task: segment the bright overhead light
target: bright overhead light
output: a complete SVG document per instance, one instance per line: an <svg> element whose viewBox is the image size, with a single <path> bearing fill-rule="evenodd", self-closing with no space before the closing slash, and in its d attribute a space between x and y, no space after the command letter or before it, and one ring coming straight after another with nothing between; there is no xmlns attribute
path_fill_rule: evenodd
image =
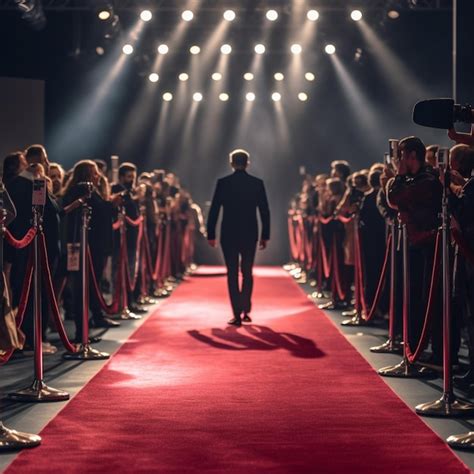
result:
<svg viewBox="0 0 474 474"><path fill-rule="evenodd" d="M145 21L146 22L150 21L152 18L152 12L149 10L143 10L140 15L141 20Z"/></svg>
<svg viewBox="0 0 474 474"><path fill-rule="evenodd" d="M250 72L248 72L243 75L245 76L243 76L246 81L250 81L254 79L254 75Z"/></svg>
<svg viewBox="0 0 474 474"><path fill-rule="evenodd" d="M132 45L128 44L127 44L123 46L122 50L124 54L129 55L133 53L134 49Z"/></svg>
<svg viewBox="0 0 474 474"><path fill-rule="evenodd" d="M268 10L266 14L266 18L270 21L276 21L278 18L278 13L277 11L272 9L273 10Z"/></svg>
<svg viewBox="0 0 474 474"><path fill-rule="evenodd" d="M352 20L356 21L360 21L362 18L362 12L359 10L354 10L351 12L351 16Z"/></svg>
<svg viewBox="0 0 474 474"><path fill-rule="evenodd" d="M301 91L298 95L298 99L303 102L308 100L308 97L306 93L302 92Z"/></svg>
<svg viewBox="0 0 474 474"><path fill-rule="evenodd" d="M389 18L394 19L398 19L400 17L400 13L396 10L389 10L387 14Z"/></svg>
<svg viewBox="0 0 474 474"><path fill-rule="evenodd" d="M336 51L335 45L329 44L325 46L325 52L330 55L334 54Z"/></svg>
<svg viewBox="0 0 474 474"><path fill-rule="evenodd" d="M149 78L149 81L154 83L158 82L159 78L159 75L156 73L151 73L148 78Z"/></svg>
<svg viewBox="0 0 474 474"><path fill-rule="evenodd" d="M229 95L226 93L220 93L219 96L219 100L225 102L229 100Z"/></svg>
<svg viewBox="0 0 474 474"><path fill-rule="evenodd" d="M319 12L316 10L312 9L307 12L307 19L311 21L317 21L319 18Z"/></svg>
<svg viewBox="0 0 474 474"><path fill-rule="evenodd" d="M97 46L96 49L96 54L100 56L104 55L105 53L105 49L101 46Z"/></svg>
<svg viewBox="0 0 474 474"><path fill-rule="evenodd" d="M232 52L232 48L229 44L225 44L221 46L221 50L220 48L222 54L230 54Z"/></svg>
<svg viewBox="0 0 474 474"><path fill-rule="evenodd" d="M272 93L272 97L271 95L273 101L277 102L281 100L281 94L277 92Z"/></svg>
<svg viewBox="0 0 474 474"><path fill-rule="evenodd" d="M314 73L308 72L306 73L305 74L305 79L310 82L315 80L315 76Z"/></svg>
<svg viewBox="0 0 474 474"><path fill-rule="evenodd" d="M214 81L220 81L222 78L222 74L218 72L216 72L211 75L213 76L211 76Z"/></svg>
<svg viewBox="0 0 474 474"><path fill-rule="evenodd" d="M296 54L301 54L302 50L302 46L299 44L293 44L290 49L291 49L292 54L298 55Z"/></svg>
<svg viewBox="0 0 474 474"><path fill-rule="evenodd" d="M266 49L264 45L262 44L257 44L254 49L255 53L258 54L264 54Z"/></svg>
<svg viewBox="0 0 474 474"><path fill-rule="evenodd" d="M184 10L181 16L183 20L188 22L192 20L194 16L193 12L190 10Z"/></svg>
<svg viewBox="0 0 474 474"><path fill-rule="evenodd" d="M110 9L103 9L98 12L98 18L103 21L104 21L108 20L111 16L111 12Z"/></svg>
<svg viewBox="0 0 474 474"><path fill-rule="evenodd" d="M278 72L274 74L274 79L277 81L283 81L284 79L284 74L280 72Z"/></svg>
<svg viewBox="0 0 474 474"><path fill-rule="evenodd" d="M189 75L186 73L180 73L178 77L180 81L184 81L183 82L188 80L189 79Z"/></svg>
<svg viewBox="0 0 474 474"><path fill-rule="evenodd" d="M248 92L246 95L246 100L250 102L253 102L255 99L256 98L255 93L251 92Z"/></svg>
<svg viewBox="0 0 474 474"><path fill-rule="evenodd" d="M161 54L167 54L169 51L169 47L165 44L160 44L158 47L158 52Z"/></svg>
<svg viewBox="0 0 474 474"><path fill-rule="evenodd" d="M202 93L198 92L197 92L193 94L193 99L195 102L199 102L202 101L203 97Z"/></svg>
<svg viewBox="0 0 474 474"><path fill-rule="evenodd" d="M236 18L236 15L234 11L232 10L226 10L223 15L223 18L227 21L231 22L232 21Z"/></svg>
<svg viewBox="0 0 474 474"><path fill-rule="evenodd" d="M164 101L169 102L173 99L173 95L169 92L165 92L162 97Z"/></svg>
<svg viewBox="0 0 474 474"><path fill-rule="evenodd" d="M190 52L191 54L195 55L199 54L201 50L199 46L195 45L193 45L192 47L191 45Z"/></svg>

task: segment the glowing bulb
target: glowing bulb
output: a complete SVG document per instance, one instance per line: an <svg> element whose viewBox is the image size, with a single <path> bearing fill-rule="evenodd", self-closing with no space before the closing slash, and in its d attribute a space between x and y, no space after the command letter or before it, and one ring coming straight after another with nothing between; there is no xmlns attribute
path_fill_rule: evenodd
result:
<svg viewBox="0 0 474 474"><path fill-rule="evenodd" d="M169 51L169 47L165 44L160 44L158 47L158 52L161 54L167 54Z"/></svg>
<svg viewBox="0 0 474 474"><path fill-rule="evenodd" d="M273 92L275 93L272 93L272 100L276 102L277 102L281 100L281 94L277 92Z"/></svg>
<svg viewBox="0 0 474 474"><path fill-rule="evenodd" d="M218 72L216 72L211 75L213 76L211 76L214 81L220 81L222 78L222 74Z"/></svg>
<svg viewBox="0 0 474 474"><path fill-rule="evenodd" d="M278 12L275 10L268 10L266 14L266 18L270 21L276 21L278 18Z"/></svg>
<svg viewBox="0 0 474 474"><path fill-rule="evenodd" d="M308 100L308 97L306 93L302 92L301 91L298 95L298 99L303 102Z"/></svg>
<svg viewBox="0 0 474 474"><path fill-rule="evenodd" d="M274 74L274 79L277 81L283 81L284 79L284 75L280 72L278 72Z"/></svg>
<svg viewBox="0 0 474 474"><path fill-rule="evenodd" d="M336 51L335 45L329 44L325 46L325 52L330 55L334 54Z"/></svg>
<svg viewBox="0 0 474 474"><path fill-rule="evenodd" d="M254 93L252 92L248 92L246 95L246 100L250 102L253 102L254 101L256 97Z"/></svg>
<svg viewBox="0 0 474 474"><path fill-rule="evenodd" d="M173 95L169 92L165 92L162 97L164 101L169 102L173 99Z"/></svg>
<svg viewBox="0 0 474 474"><path fill-rule="evenodd" d="M254 49L256 54L264 54L266 49L264 45L262 44L257 44Z"/></svg>
<svg viewBox="0 0 474 474"><path fill-rule="evenodd" d="M219 100L225 102L229 100L229 95L226 93L220 93L219 96Z"/></svg>
<svg viewBox="0 0 474 474"><path fill-rule="evenodd" d="M199 54L201 50L199 46L195 45L190 48L190 53L194 55L195 55Z"/></svg>
<svg viewBox="0 0 474 474"><path fill-rule="evenodd" d="M155 83L159 80L159 75L156 73L151 73L149 76L149 81Z"/></svg>
<svg viewBox="0 0 474 474"><path fill-rule="evenodd" d="M143 10L140 15L140 17L143 21L147 22L151 20L152 18L152 14L150 10Z"/></svg>
<svg viewBox="0 0 474 474"><path fill-rule="evenodd" d="M188 80L189 79L189 75L186 73L180 73L178 77L180 81L184 81L183 82Z"/></svg>
<svg viewBox="0 0 474 474"><path fill-rule="evenodd" d="M193 99L195 102L199 102L202 101L203 97L202 93L198 92L197 92L193 94Z"/></svg>
<svg viewBox="0 0 474 474"><path fill-rule="evenodd" d="M311 82L315 80L315 75L313 73L309 72L308 72L306 73L305 74L305 78L306 80Z"/></svg>
<svg viewBox="0 0 474 474"><path fill-rule="evenodd" d="M300 44L294 44L291 46L291 50L292 54L298 55L296 54L301 54L302 50L302 48Z"/></svg>
<svg viewBox="0 0 474 474"><path fill-rule="evenodd" d="M245 76L243 76L246 81L250 81L254 79L254 75L250 72L248 72L243 75Z"/></svg>
<svg viewBox="0 0 474 474"><path fill-rule="evenodd" d="M359 10L353 10L351 13L351 17L353 21L360 21L362 18L362 12Z"/></svg>
<svg viewBox="0 0 474 474"><path fill-rule="evenodd" d="M229 44L225 44L221 46L221 50L220 48L222 54L226 54L226 55L231 53L232 52L232 48Z"/></svg>
<svg viewBox="0 0 474 474"><path fill-rule="evenodd" d="M307 13L307 19L311 21L317 21L319 18L319 13L318 11L313 9L314 10L309 10Z"/></svg>
<svg viewBox="0 0 474 474"><path fill-rule="evenodd" d="M398 19L400 17L400 13L396 10L390 10L387 14L389 18L394 19Z"/></svg>
<svg viewBox="0 0 474 474"><path fill-rule="evenodd" d="M188 22L192 20L194 16L193 12L190 10L184 10L181 16L183 20Z"/></svg>
<svg viewBox="0 0 474 474"><path fill-rule="evenodd" d="M224 19L227 21L231 22L232 21L236 18L236 15L234 11L232 10L226 10L223 15Z"/></svg>
<svg viewBox="0 0 474 474"><path fill-rule="evenodd" d="M108 20L111 16L111 12L108 10L101 10L98 14L99 19L103 21L104 21Z"/></svg>
<svg viewBox="0 0 474 474"><path fill-rule="evenodd" d="M133 53L134 49L132 45L128 44L127 44L123 46L122 50L124 54L129 55Z"/></svg>
<svg viewBox="0 0 474 474"><path fill-rule="evenodd" d="M97 46L96 49L96 54L100 56L104 55L105 53L105 49L101 46Z"/></svg>

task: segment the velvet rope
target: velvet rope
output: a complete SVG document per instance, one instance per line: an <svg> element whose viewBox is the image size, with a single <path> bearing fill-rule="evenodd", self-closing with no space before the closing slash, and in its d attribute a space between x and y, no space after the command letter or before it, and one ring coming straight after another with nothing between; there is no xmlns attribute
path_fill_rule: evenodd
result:
<svg viewBox="0 0 474 474"><path fill-rule="evenodd" d="M336 235L333 235L333 239L332 252L333 260L332 258L333 265L332 278L334 282L335 288L338 294L340 300L344 300L346 296L342 287L340 276L340 271L339 260L337 250L338 249L336 239Z"/></svg>
<svg viewBox="0 0 474 474"><path fill-rule="evenodd" d="M45 285L49 300L55 324L61 340L66 350L73 353L78 352L78 347L71 343L67 335L60 313L59 307L54 290L51 273L47 256L47 251L45 237L43 233L39 233L40 243L40 249L43 281Z"/></svg>
<svg viewBox="0 0 474 474"><path fill-rule="evenodd" d="M404 321L404 340L406 355L410 363L415 363L425 348L429 335L429 328L431 323L434 301L434 296L437 291L439 283L439 272L440 266L439 249L441 241L440 237L442 233L438 231L436 236L435 251L433 261L433 266L431 278L429 296L425 313L424 322L421 336L415 351L412 350L409 343L409 336L408 321ZM416 297L419 295L413 295Z"/></svg>
<svg viewBox="0 0 474 474"><path fill-rule="evenodd" d="M126 282L127 290L131 292L135 291L136 286L138 279L140 264L141 247L141 243L143 236L143 230L142 219L140 219L138 230L137 243L135 249L135 256L133 272L132 277L130 274L130 268L128 256L128 251L125 243L124 258ZM124 238L126 243L126 237L124 233Z"/></svg>
<svg viewBox="0 0 474 474"><path fill-rule="evenodd" d="M294 220L293 217L288 217L288 231L289 235L290 251L292 260L295 262L298 260L298 251L296 243L295 230Z"/></svg>
<svg viewBox="0 0 474 474"><path fill-rule="evenodd" d="M37 232L35 227L31 227L22 239L16 239L7 228L5 232L5 237L8 244L17 249L22 249L30 245L34 238Z"/></svg>

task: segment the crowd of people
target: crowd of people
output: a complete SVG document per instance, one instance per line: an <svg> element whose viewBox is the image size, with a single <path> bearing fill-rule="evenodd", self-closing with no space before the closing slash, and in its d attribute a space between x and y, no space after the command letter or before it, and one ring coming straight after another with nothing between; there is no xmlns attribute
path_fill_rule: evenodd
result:
<svg viewBox="0 0 474 474"><path fill-rule="evenodd" d="M319 306L324 309L341 309L345 315L351 315L354 303L363 314L359 323L365 324L373 320L386 321L389 313L389 288L393 286L393 334L399 343L403 338L403 311L405 303L408 309L408 341L403 341L419 361L441 370L443 358L443 339L441 257L441 215L443 194L447 200L451 226L449 248L451 259L452 295L451 358L453 365L457 365L461 339L465 338L468 346L470 366L468 372L454 378L455 385L467 391L474 382L474 136L449 130L449 137L457 143L449 151L449 161L444 160L445 150L436 145L425 146L420 138L412 136L397 140L393 146L394 153L387 154L384 161L354 172L347 161L332 161L329 174L305 175L300 190L291 201L289 211L289 233L292 258L298 265L292 271L296 278L306 277L321 291L313 293L315 297L328 297L330 301ZM403 287L402 228L408 242L407 250L409 299L404 302ZM391 239L395 239L394 273L389 272ZM392 283L389 275L395 275Z"/></svg>
<svg viewBox="0 0 474 474"><path fill-rule="evenodd" d="M175 174L161 170L137 174L137 167L131 163L122 163L114 173L104 160L82 160L66 171L61 164L49 162L46 150L43 145L32 145L25 150L9 154L3 161L2 191L4 214L4 275L3 296L4 314L7 306L17 323L0 325L3 330L0 350L4 355L13 348L27 354L34 349L33 291L24 302L29 285L26 276L30 271L32 239L27 237L35 235L35 228L44 235L46 250L41 272L50 272L54 293L48 291L47 284L42 284L42 348L44 354L56 353L57 348L48 341L50 332L57 331L53 315L56 304L61 307L60 318L74 321L75 333L68 336L72 343L81 343L83 334L81 243L81 231L85 207L88 217L89 286L90 326L97 328L114 328L120 326L121 320L138 319L157 298L168 296L175 282L181 279L193 266L194 237L196 232L204 232L201 210ZM46 186L44 205L32 205L38 183Z"/></svg>

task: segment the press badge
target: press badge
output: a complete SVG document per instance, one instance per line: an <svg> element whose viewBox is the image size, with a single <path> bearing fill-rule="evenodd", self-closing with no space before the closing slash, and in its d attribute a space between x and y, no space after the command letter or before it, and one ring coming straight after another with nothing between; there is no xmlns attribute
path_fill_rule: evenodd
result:
<svg viewBox="0 0 474 474"><path fill-rule="evenodd" d="M67 243L67 271L80 271L80 243Z"/></svg>

